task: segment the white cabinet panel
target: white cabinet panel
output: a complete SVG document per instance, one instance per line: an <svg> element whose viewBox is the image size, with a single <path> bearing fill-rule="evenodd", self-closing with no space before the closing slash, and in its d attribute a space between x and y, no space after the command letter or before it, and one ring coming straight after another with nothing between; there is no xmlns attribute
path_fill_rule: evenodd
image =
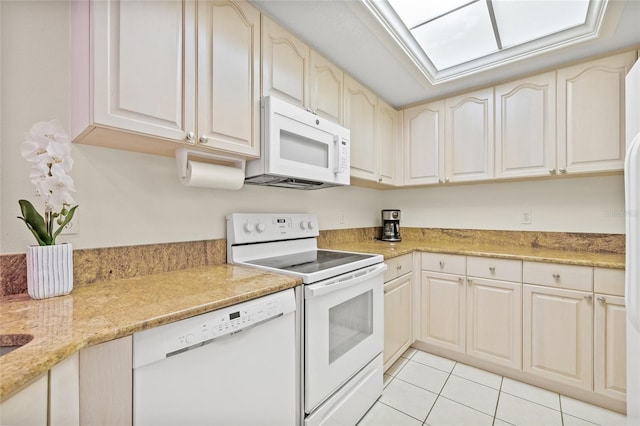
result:
<svg viewBox="0 0 640 426"><path fill-rule="evenodd" d="M383 354L384 370L388 369L402 354L411 344L413 340L412 329L412 275L409 273L384 284L384 316L385 320L384 335L384 347Z"/></svg>
<svg viewBox="0 0 640 426"><path fill-rule="evenodd" d="M320 116L328 119L341 125L343 121L344 94L343 89L344 73L336 66L311 49L311 72L310 109Z"/></svg>
<svg viewBox="0 0 640 426"><path fill-rule="evenodd" d="M622 401L626 401L626 314L624 298L600 294L596 294L594 329L594 391Z"/></svg>
<svg viewBox="0 0 640 426"><path fill-rule="evenodd" d="M349 76L345 74L345 115L344 126L350 129L351 157L351 176L377 182L378 160L379 156L376 147L375 139L376 135L377 103L377 98L373 93Z"/></svg>
<svg viewBox="0 0 640 426"><path fill-rule="evenodd" d="M79 393L79 353L76 352L52 368L49 373L49 426L72 426L80 424Z"/></svg>
<svg viewBox="0 0 640 426"><path fill-rule="evenodd" d="M496 178L503 178L527 176L541 176L555 173L556 165L555 153L556 141L556 81L555 71L537 76L501 85L495 88L495 154Z"/></svg>
<svg viewBox="0 0 640 426"><path fill-rule="evenodd" d="M420 340L438 346L459 352L465 353L465 317L466 305L464 277L460 276L426 271L422 271L421 278L421 323Z"/></svg>
<svg viewBox="0 0 640 426"><path fill-rule="evenodd" d="M48 407L48 374L45 373L26 387L0 404L0 425L22 426L47 425Z"/></svg>
<svg viewBox="0 0 640 426"><path fill-rule="evenodd" d="M418 185L438 183L444 181L444 124L445 120L444 107L444 101L439 101L404 109L404 136L403 140L404 150L404 185Z"/></svg>
<svg viewBox="0 0 640 426"><path fill-rule="evenodd" d="M398 112L380 99L378 99L377 110L377 118L376 141L378 156L378 182L386 184L394 184L396 180L395 166L396 160L396 128L398 120Z"/></svg>
<svg viewBox="0 0 640 426"><path fill-rule="evenodd" d="M494 175L494 147L493 88L482 90L446 99L445 104L446 109L445 154L445 182L457 182L483 180L491 179Z"/></svg>

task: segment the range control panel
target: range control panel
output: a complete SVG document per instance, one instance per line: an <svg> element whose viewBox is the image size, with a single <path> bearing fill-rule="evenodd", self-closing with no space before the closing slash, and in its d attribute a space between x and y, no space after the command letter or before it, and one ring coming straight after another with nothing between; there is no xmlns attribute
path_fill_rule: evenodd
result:
<svg viewBox="0 0 640 426"><path fill-rule="evenodd" d="M318 226L318 220L316 214L295 213L297 214L253 214L235 213L227 216L227 240L231 245L271 241L287 240L291 239L311 237L316 237L319 235Z"/></svg>
<svg viewBox="0 0 640 426"><path fill-rule="evenodd" d="M220 337L237 333L244 329L249 328L269 319L283 314L283 310L280 304L280 299L276 298L259 303L246 304L236 310L228 309L219 315L208 315L202 316L201 321L196 322L192 321L184 328L173 330L166 338L166 351L168 356L183 352L194 347Z"/></svg>

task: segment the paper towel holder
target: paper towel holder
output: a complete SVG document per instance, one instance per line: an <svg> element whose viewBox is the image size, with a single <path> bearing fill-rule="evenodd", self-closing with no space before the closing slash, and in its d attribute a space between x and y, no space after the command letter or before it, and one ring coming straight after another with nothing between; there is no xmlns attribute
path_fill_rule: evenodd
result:
<svg viewBox="0 0 640 426"><path fill-rule="evenodd" d="M192 150L184 148L176 149L176 156L178 175L179 179L184 179L187 175L187 165L189 156L205 159L214 160L220 162L233 164L233 168L238 168L245 172L246 160L240 158L205 152Z"/></svg>

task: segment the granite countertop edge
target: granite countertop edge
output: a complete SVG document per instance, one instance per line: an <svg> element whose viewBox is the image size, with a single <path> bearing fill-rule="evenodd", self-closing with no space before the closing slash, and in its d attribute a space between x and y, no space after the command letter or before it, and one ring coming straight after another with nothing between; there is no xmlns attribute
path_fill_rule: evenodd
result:
<svg viewBox="0 0 640 426"><path fill-rule="evenodd" d="M302 280L293 277L225 264L97 283L75 289L70 295L41 300L32 300L25 294L0 298L2 308L0 334L31 334L34 339L27 344L0 358L0 401L4 401L61 361L84 348L136 333L140 331L232 305L297 286ZM503 246L458 244L418 241L387 242L373 241L324 243L321 248L338 250L377 253L388 259L415 252L427 252L486 257L598 267L624 269L624 254L586 252Z"/></svg>

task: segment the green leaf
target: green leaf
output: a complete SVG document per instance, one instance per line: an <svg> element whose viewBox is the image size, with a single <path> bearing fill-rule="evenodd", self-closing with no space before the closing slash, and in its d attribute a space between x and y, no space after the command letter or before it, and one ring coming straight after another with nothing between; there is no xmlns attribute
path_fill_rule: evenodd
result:
<svg viewBox="0 0 640 426"><path fill-rule="evenodd" d="M39 245L53 245L52 237L47 232L47 228L45 220L28 200L19 200L19 203L23 217L17 217L22 220L23 220L34 235Z"/></svg>
<svg viewBox="0 0 640 426"><path fill-rule="evenodd" d="M65 217L64 215L64 220L60 226L58 228L53 235L52 245L53 244L55 244L55 241L57 237L62 231L67 224L71 221L78 206L79 205L76 205L68 211L68 212Z"/></svg>

